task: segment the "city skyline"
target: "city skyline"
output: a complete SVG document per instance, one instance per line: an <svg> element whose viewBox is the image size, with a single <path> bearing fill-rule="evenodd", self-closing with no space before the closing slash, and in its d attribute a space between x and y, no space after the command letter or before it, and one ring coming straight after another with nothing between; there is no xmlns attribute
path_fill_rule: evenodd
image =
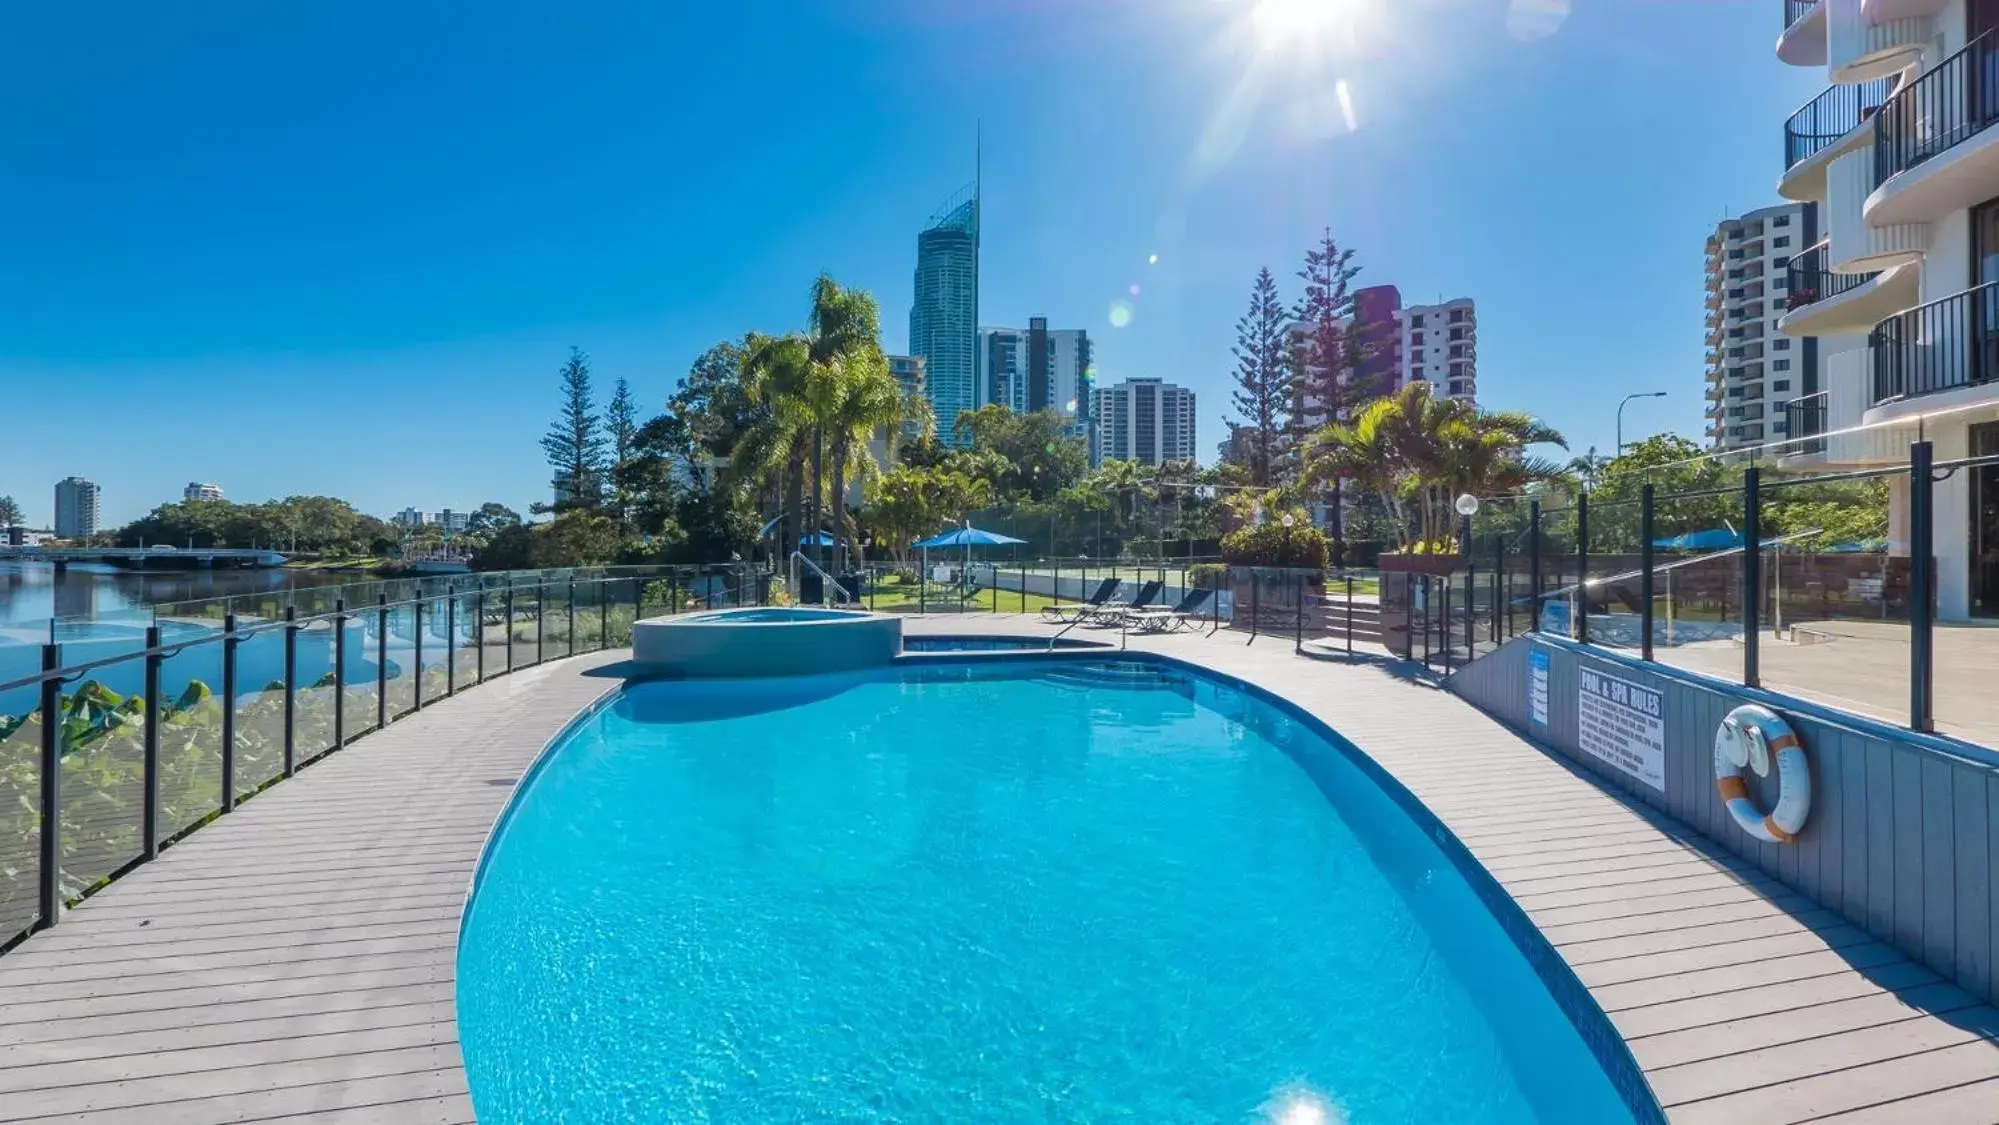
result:
<svg viewBox="0 0 1999 1125"><path fill-rule="evenodd" d="M983 120L979 321L1018 326L1034 315L1090 332L1100 381L1154 375L1198 391L1203 433L1223 433L1235 320L1261 265L1294 302L1298 262L1323 228L1357 251L1358 286L1392 280L1414 303L1467 293L1480 303L1480 402L1539 412L1578 449L1611 445L1616 401L1625 391L1695 386L1702 363L1699 239L1722 217L1771 198L1773 143L1756 128L1714 129L1716 120L1779 121L1821 89L1825 76L1768 64L1771 14L1749 5L1593 5L1523 28L1502 0L1448 0L1451 18L1378 4L1354 48L1261 56L1242 3L1062 4L947 10L900 1L840 7L774 3L673 13L614 3L570 19L442 3L400 22L391 41L331 14L286 8L244 25L228 4L170 14L134 4L109 24L53 5L22 12L17 33L46 47L0 78L10 105L72 107L0 120L0 142L21 155L0 224L11 251L0 265L0 387L32 404L48 389L94 404L204 403L230 427L228 441L165 440L122 410L102 415L90 465L78 465L70 426L24 427L0 451L0 471L38 526L50 520L47 481L81 470L105 487L107 524L144 515L153 482L219 479L240 499L332 492L376 513L401 509L404 478L521 508L546 494L546 472L525 455L557 407L554 372L573 343L655 410L702 350L746 330L795 331L804 284L823 270L879 297L888 351L905 349L900 320L913 303L912 232L969 169L972 123ZM363 456L355 438L384 403L454 420L399 451L394 473ZM1688 392L1627 411L1627 428L1701 433L1701 400ZM1702 57L1733 77L1727 90L1698 85L1666 109L1655 93L1683 57ZM1545 327L1553 315L1617 327L1619 360L1610 366ZM773 65L751 77L704 44L763 43ZM1647 142L1614 160L1576 161L1573 154L1638 128ZM822 132L798 127L798 106L844 100L852 108ZM1331 96L1336 79L1351 92L1352 129Z"/></svg>

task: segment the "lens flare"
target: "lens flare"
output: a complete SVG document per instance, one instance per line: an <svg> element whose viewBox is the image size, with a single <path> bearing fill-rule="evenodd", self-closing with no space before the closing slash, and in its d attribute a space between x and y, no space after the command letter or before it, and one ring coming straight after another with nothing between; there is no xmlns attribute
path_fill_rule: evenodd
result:
<svg viewBox="0 0 1999 1125"><path fill-rule="evenodd" d="M1156 265L1159 259L1159 255L1156 253L1148 255L1148 265Z"/></svg>
<svg viewBox="0 0 1999 1125"><path fill-rule="evenodd" d="M1357 121L1353 105L1351 93L1347 81L1343 79L1337 81L1335 89L1336 96L1346 128L1350 133L1357 131Z"/></svg>
<svg viewBox="0 0 1999 1125"><path fill-rule="evenodd" d="M1122 328L1128 326L1133 320L1133 307L1127 302L1123 300L1112 301L1108 314L1109 322L1113 328Z"/></svg>
<svg viewBox="0 0 1999 1125"><path fill-rule="evenodd" d="M1345 1112L1336 1102L1308 1088L1294 1087L1276 1092L1263 1106L1264 1120L1273 1125L1347 1125L1348 1118Z"/></svg>
<svg viewBox="0 0 1999 1125"><path fill-rule="evenodd" d="M1321 39L1340 23L1344 15L1345 0L1259 0L1251 14L1251 23L1259 43L1267 51Z"/></svg>
<svg viewBox="0 0 1999 1125"><path fill-rule="evenodd" d="M1133 297L1139 297L1141 290L1140 284L1134 283L1128 287L1129 294Z"/></svg>

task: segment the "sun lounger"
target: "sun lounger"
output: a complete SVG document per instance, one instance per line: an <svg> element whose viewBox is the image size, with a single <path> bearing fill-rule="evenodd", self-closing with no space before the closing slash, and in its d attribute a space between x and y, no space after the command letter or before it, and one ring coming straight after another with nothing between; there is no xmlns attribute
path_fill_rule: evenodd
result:
<svg viewBox="0 0 1999 1125"><path fill-rule="evenodd" d="M1164 583L1155 580L1145 582L1135 597L1128 603L1108 603L1087 612L1084 618L1094 624L1106 626L1122 624L1127 613L1148 608L1164 593Z"/></svg>
<svg viewBox="0 0 1999 1125"><path fill-rule="evenodd" d="M1196 589L1189 592L1172 608L1135 609L1126 612L1124 620L1128 624L1149 632L1169 632L1186 627L1191 618L1197 617L1214 592L1209 589Z"/></svg>
<svg viewBox="0 0 1999 1125"><path fill-rule="evenodd" d="M1121 584L1121 579L1112 577L1104 579L1087 600L1073 606L1055 605L1043 607L1041 612L1044 619L1054 623L1072 623L1080 620L1094 610L1103 606L1115 593Z"/></svg>

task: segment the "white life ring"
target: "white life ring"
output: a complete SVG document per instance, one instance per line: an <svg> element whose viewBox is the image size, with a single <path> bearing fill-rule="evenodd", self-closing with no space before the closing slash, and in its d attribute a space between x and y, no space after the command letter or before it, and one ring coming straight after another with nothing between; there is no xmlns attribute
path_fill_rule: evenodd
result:
<svg viewBox="0 0 1999 1125"><path fill-rule="evenodd" d="M1783 843L1794 840L1810 815L1811 777L1804 749L1792 728L1771 709L1755 704L1746 704L1733 709L1723 720L1715 736L1714 767L1718 794L1737 824L1748 834L1764 842ZM1768 777L1773 757L1778 771L1779 795L1775 808L1765 815L1751 798L1743 770L1750 769L1759 777Z"/></svg>

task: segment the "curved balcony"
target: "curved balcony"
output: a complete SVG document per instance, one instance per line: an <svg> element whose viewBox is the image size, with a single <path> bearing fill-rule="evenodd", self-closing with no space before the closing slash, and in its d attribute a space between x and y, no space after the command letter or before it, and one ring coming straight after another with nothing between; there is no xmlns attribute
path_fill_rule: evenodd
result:
<svg viewBox="0 0 1999 1125"><path fill-rule="evenodd" d="M1787 309L1776 330L1790 336L1836 336L1866 332L1882 319L1909 306L1917 299L1921 268L1918 262L1903 262L1879 271L1860 273L1836 272L1829 267L1827 244L1823 242L1793 258L1788 268Z"/></svg>
<svg viewBox="0 0 1999 1125"><path fill-rule="evenodd" d="M1833 159L1866 143L1872 138L1871 119L1891 93L1894 79L1884 78L1865 83L1831 86L1791 115L1784 128L1784 172L1777 189L1782 197L1800 202L1824 198L1826 169Z"/></svg>
<svg viewBox="0 0 1999 1125"><path fill-rule="evenodd" d="M1826 9L1828 72L1833 82L1861 82L1888 76L1920 62L1923 50L1932 43L1935 33L1934 20L1925 14L1871 22L1862 11L1862 0L1822 0Z"/></svg>
<svg viewBox="0 0 1999 1125"><path fill-rule="evenodd" d="M1868 400L1879 415L1869 414L1868 422L1910 412L1882 408L1929 396L1945 396L1916 406L1917 410L1961 405L1986 397L1999 398L1999 355L1999 283L1988 283L1895 315L1881 321L1869 335L1868 348L1872 358L1872 386Z"/></svg>
<svg viewBox="0 0 1999 1125"><path fill-rule="evenodd" d="M1895 93L1875 115L1874 189L1864 204L1865 221L1874 226L1931 221L1989 198L1994 179L1999 177L1999 131L1990 127L1999 120L1999 38L1987 33Z"/></svg>
<svg viewBox="0 0 1999 1125"><path fill-rule="evenodd" d="M1785 434L1787 442L1780 452L1785 457L1811 457L1824 455L1826 447L1823 435L1827 430L1828 392L1822 391L1792 399L1784 404Z"/></svg>
<svg viewBox="0 0 1999 1125"><path fill-rule="evenodd" d="M1867 22L1878 24L1900 19L1919 17L1934 17L1942 13L1948 6L1948 0L1861 0L1861 15Z"/></svg>
<svg viewBox="0 0 1999 1125"><path fill-rule="evenodd" d="M1863 146L1840 155L1828 166L1825 205L1820 213L1824 216L1829 268L1841 273L1863 273L1887 268L1895 264L1920 261L1930 246L1931 230L1926 222L1871 225L1866 219L1866 206L1878 178L1875 171L1876 149L1872 146Z"/></svg>
<svg viewBox="0 0 1999 1125"><path fill-rule="evenodd" d="M1793 66L1808 67L1825 66L1827 59L1826 15L1823 0L1782 0L1784 25L1776 44L1776 52L1780 61Z"/></svg>

